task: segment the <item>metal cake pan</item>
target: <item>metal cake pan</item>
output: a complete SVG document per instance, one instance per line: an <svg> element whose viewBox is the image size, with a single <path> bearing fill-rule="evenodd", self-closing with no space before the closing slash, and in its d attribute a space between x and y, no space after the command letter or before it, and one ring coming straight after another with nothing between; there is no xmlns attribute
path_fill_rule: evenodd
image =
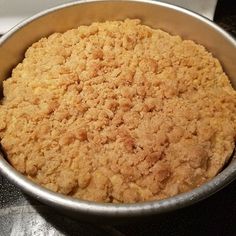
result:
<svg viewBox="0 0 236 236"><path fill-rule="evenodd" d="M35 41L54 32L62 32L83 24L89 24L95 21L116 20L121 20L127 18L138 18L142 20L142 23L150 26L154 28L159 28L171 33L179 35L186 39L190 39L205 46L214 56L218 58L223 66L224 70L228 75L234 88L236 88L236 69L235 65L236 57L236 42L231 36L213 22L199 15L185 9L172 5L159 2L138 0L110 1L81 1L62 5L42 12L22 22L5 34L0 40L0 80L2 81L10 76L12 68L16 65L23 59L25 50ZM166 199L158 201L152 201L134 204L122 204L96 203L76 199L53 192L32 182L18 172L4 159L4 154L0 155L0 173L25 192L40 201L59 210L65 214L78 219L93 222L119 222L129 219L145 217L169 212L195 203L209 196L224 187L236 178L236 155L233 154L229 164L214 178L205 184L189 192L185 193Z"/></svg>

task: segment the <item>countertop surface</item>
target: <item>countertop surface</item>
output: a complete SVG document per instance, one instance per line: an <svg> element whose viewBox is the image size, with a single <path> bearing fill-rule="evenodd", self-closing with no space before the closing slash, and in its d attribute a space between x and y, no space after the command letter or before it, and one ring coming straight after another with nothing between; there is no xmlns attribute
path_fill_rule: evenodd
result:
<svg viewBox="0 0 236 236"><path fill-rule="evenodd" d="M54 210L40 203L25 195L17 188L0 175L0 236L32 236L37 236L84 235L121 235L166 235L170 236L187 235L223 235L232 236L236 235L236 180L225 188L207 199L200 202L194 205L157 218L155 217L147 222L129 223L113 226L101 225L92 225L72 220L55 212ZM220 25L236 37L236 10L235 1L231 0L223 0L218 2L215 18L215 22Z"/></svg>

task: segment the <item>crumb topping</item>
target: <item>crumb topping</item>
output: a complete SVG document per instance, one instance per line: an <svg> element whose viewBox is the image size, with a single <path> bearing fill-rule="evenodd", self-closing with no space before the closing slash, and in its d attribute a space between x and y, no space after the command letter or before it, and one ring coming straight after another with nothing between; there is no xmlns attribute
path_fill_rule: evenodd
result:
<svg viewBox="0 0 236 236"><path fill-rule="evenodd" d="M35 43L27 50L24 60L13 70L11 78L4 81L4 97L0 106L0 133L1 143L11 164L19 171L35 182L47 188L76 198L99 202L129 203L166 198L199 186L215 176L229 159L234 149L236 132L236 92L232 87L218 60L202 46L178 36L173 36L161 30L142 25L139 20L128 20L122 21L109 21L102 23L94 23L89 26L81 26L63 33L56 33Z"/></svg>

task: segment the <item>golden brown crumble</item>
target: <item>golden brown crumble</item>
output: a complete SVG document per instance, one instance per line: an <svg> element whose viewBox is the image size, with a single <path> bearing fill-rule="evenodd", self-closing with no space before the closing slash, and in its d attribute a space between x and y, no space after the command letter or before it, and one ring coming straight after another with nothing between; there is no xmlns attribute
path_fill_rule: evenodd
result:
<svg viewBox="0 0 236 236"><path fill-rule="evenodd" d="M166 198L195 188L213 177L220 171L231 155L234 148L236 131L236 93L233 89L218 60L211 55L204 47L189 40L183 40L178 36L173 36L161 30L155 30L140 24L140 20L126 20L97 23L70 30L64 33L56 33L35 43L27 50L24 60L13 70L11 78L4 81L4 96L0 110L0 131L1 143L12 165L19 171L35 182L57 192L78 198L100 202L129 203Z"/></svg>

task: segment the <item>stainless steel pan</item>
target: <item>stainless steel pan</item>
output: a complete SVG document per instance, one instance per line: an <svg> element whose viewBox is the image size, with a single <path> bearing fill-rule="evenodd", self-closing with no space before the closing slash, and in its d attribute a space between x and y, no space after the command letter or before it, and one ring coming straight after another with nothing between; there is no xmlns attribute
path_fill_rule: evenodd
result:
<svg viewBox="0 0 236 236"><path fill-rule="evenodd" d="M203 45L217 57L221 62L225 71L229 76L234 87L236 87L236 42L232 37L214 23L207 19L187 10L171 5L158 2L148 1L131 1L94 1L78 2L67 4L47 10L28 19L21 23L11 30L0 39L0 77L1 81L7 78L10 74L12 68L23 59L25 50L35 41L56 31L61 32L77 27L82 24L89 24L95 21L113 20L129 18L141 18L143 23L155 28L161 28L171 33L180 35L186 39L191 39ZM154 214L159 214L187 206L207 197L225 186L236 178L236 156L234 154L228 166L219 174L213 179L207 183L187 193L181 194L174 197L159 201L153 201L135 204L101 204L74 199L50 191L40 186L33 183L27 179L10 166L3 156L0 157L0 172L12 182L19 187L25 192L38 200L58 209L67 214L76 218L96 222L107 220L112 221L125 220L128 218L150 216Z"/></svg>

